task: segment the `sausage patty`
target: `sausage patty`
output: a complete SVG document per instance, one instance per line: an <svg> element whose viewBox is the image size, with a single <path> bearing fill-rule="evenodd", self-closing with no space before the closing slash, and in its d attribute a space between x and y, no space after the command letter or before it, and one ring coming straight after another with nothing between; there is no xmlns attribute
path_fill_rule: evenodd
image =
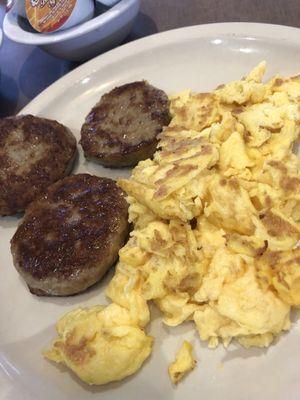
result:
<svg viewBox="0 0 300 400"><path fill-rule="evenodd" d="M86 158L94 160L105 166L116 167L132 166L141 160L151 157L155 151L158 142L157 135L162 131L162 127L169 124L171 118L169 110L169 101L167 96L163 91L156 88L143 81L138 81L117 87L110 92L104 95L99 102L91 111L86 118L81 130L81 143Z"/></svg>
<svg viewBox="0 0 300 400"><path fill-rule="evenodd" d="M14 264L16 268L26 282L31 292L38 295L71 295L82 291L97 282L117 259L119 250L126 240L128 233L128 206L123 192L113 180L84 174L80 174L67 177L50 186L45 193L30 204L25 213L24 219L20 225L11 241L11 248Z"/></svg>
<svg viewBox="0 0 300 400"><path fill-rule="evenodd" d="M43 192L49 185L68 174L71 170L76 153L76 140L72 133L64 126L58 122L25 114L24 116L9 117L0 120L0 215L9 215L23 211L27 206L35 197Z"/></svg>

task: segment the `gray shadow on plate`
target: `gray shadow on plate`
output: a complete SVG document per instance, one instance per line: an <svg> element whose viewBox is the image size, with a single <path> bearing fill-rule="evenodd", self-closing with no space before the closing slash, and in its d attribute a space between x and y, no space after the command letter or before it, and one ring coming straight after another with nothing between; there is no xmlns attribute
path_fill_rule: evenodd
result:
<svg viewBox="0 0 300 400"><path fill-rule="evenodd" d="M11 228L15 227L17 230L17 228L23 217L24 213L17 213L16 215L10 216L0 216L0 227L3 228Z"/></svg>
<svg viewBox="0 0 300 400"><path fill-rule="evenodd" d="M300 319L300 310L298 309L293 308L291 309L290 318L292 324L293 324L297 323Z"/></svg>
<svg viewBox="0 0 300 400"><path fill-rule="evenodd" d="M228 349L226 354L221 361L224 362L224 363L234 359L240 358L244 359L261 357L262 356L266 355L270 349L274 346L281 340L283 336L288 334L288 331L284 332L283 331L280 335L275 338L269 347L265 348L252 347L249 349L247 349L241 346L238 342L234 341L232 345L236 347L232 350Z"/></svg>
<svg viewBox="0 0 300 400"><path fill-rule="evenodd" d="M111 168L102 166L101 164L97 162L92 160L88 160L84 158L84 155L82 155L83 159L82 163L79 167L88 173L92 175L95 175L99 177L107 177L116 181L117 179L122 178L129 178L131 174L132 168L125 167L121 168Z"/></svg>
<svg viewBox="0 0 300 400"><path fill-rule="evenodd" d="M78 147L78 143L77 138L76 140L76 145L77 147L75 157L72 166L71 170L70 170L68 175L71 175L78 174L78 170L80 166L80 156ZM75 137L76 138L76 136L72 130L71 131Z"/></svg>
<svg viewBox="0 0 300 400"><path fill-rule="evenodd" d="M235 359L240 358L244 359L261 357L262 356L266 354L268 350L268 348L254 348L246 349L237 343L236 344L237 348L230 350L232 349L227 349L226 352L225 356L222 358L221 362L223 363L228 362Z"/></svg>
<svg viewBox="0 0 300 400"><path fill-rule="evenodd" d="M188 333L193 332L193 336L199 340L200 341L195 325L192 321L186 321L179 325L174 327L164 324L162 319L161 317L161 322L163 331L166 333L166 337L173 336L182 336Z"/></svg>
<svg viewBox="0 0 300 400"><path fill-rule="evenodd" d="M293 148L293 152L297 155L300 156L300 141L298 141L294 144Z"/></svg>

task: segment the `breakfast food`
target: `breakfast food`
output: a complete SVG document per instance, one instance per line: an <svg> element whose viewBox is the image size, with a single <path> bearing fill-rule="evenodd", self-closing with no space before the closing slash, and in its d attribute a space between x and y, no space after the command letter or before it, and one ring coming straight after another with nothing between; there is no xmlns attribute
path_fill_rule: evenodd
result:
<svg viewBox="0 0 300 400"><path fill-rule="evenodd" d="M193 356L192 351L192 345L185 340L176 355L175 361L171 363L168 369L169 375L172 382L176 385L189 371L193 370L196 364L196 361Z"/></svg>
<svg viewBox="0 0 300 400"><path fill-rule="evenodd" d="M22 212L33 199L40 194L51 184L67 175L71 170L76 153L76 139L68 129L64 126L55 121L30 115L25 115L0 119L0 215L11 215L18 212Z"/></svg>
<svg viewBox="0 0 300 400"><path fill-rule="evenodd" d="M129 243L120 251L120 260L114 277L108 286L107 293L112 301L131 310L132 306L128 299L134 298L136 302L153 300L162 312L166 325L174 326L190 319L194 321L201 339L208 341L210 347L216 347L221 340L226 347L234 337L244 346L268 346L281 332L290 328L290 305L300 306L295 290L299 264L297 260L299 250L295 248L300 237L299 159L292 152L293 143L299 138L299 113L300 77L282 78L276 77L265 84L261 82L265 67L263 62L243 80L229 83L211 93L195 94L188 91L175 96L171 100L172 121L160 137L160 151L156 152L153 159L140 162L133 172L130 180L120 180L119 184L129 195L129 219L135 224ZM145 302L139 315L146 314L148 306ZM284 269L273 267L280 263L285 265Z"/></svg>
<svg viewBox="0 0 300 400"><path fill-rule="evenodd" d="M244 347L268 347L282 332L290 329L290 307L300 307L299 284L299 268L300 250L297 246L300 238L300 162L292 150L300 132L300 77L276 77L263 84L262 80L266 63L261 63L245 78L221 86L211 93L193 93L186 91L171 97L172 122L159 136L159 149L152 159L141 161L133 171L130 179L121 179L117 182L128 195L129 209L129 220L134 226L130 239L120 251L115 274L105 291L113 304L126 309L135 326L144 329L150 320L149 301L153 302L161 311L165 325L176 326L186 321L193 321L201 339L207 341L209 347L214 348L221 342L226 348L234 338ZM189 346L185 345L170 370L172 380L176 380L176 372L183 372L192 364L191 360L181 368L181 361L189 352Z"/></svg>
<svg viewBox="0 0 300 400"><path fill-rule="evenodd" d="M151 157L155 151L158 141L157 136L161 131L163 126L170 122L169 103L167 96L163 91L156 88L144 81L138 81L117 87L110 92L104 95L99 102L91 111L86 118L81 130L81 143L86 158L94 160L105 166L115 167L134 166L139 161Z"/></svg>
<svg viewBox="0 0 300 400"><path fill-rule="evenodd" d="M112 304L106 307L102 306L96 306L89 309L78 309L67 314L57 323L57 330L59 337L53 344L53 349L44 353L45 357L58 363L62 362L75 372L82 380L90 384L104 384L113 381L120 380L136 372L142 365L146 358L150 355L152 346L153 339L145 334L143 330L137 326L131 318L128 310L115 304Z"/></svg>
<svg viewBox="0 0 300 400"><path fill-rule="evenodd" d="M44 194L31 203L27 209L23 220L11 241L11 248L14 264L16 268L26 282L31 292L37 295L54 295L59 296L75 294L84 290L101 279L105 273L117 259L119 250L126 240L128 233L128 207L122 191L113 180L84 174L80 174L67 177L50 186Z"/></svg>

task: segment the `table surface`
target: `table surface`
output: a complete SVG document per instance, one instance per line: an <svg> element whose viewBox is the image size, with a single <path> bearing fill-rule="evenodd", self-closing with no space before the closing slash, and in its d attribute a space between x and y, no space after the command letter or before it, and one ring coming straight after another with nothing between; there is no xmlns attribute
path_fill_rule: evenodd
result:
<svg viewBox="0 0 300 400"><path fill-rule="evenodd" d="M300 0L159 0L142 0L140 12L136 20L132 31L125 42L137 39L154 33L185 26L217 22L257 22L278 24L300 27ZM80 64L53 57L37 47L18 44L4 38L0 53L0 117L11 115L16 113L43 90L59 78ZM0 0L0 25L1 27L5 12L4 0Z"/></svg>

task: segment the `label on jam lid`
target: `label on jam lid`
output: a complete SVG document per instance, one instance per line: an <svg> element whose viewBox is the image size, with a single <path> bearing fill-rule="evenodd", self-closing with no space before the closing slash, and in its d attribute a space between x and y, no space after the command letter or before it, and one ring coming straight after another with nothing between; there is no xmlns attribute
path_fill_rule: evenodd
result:
<svg viewBox="0 0 300 400"><path fill-rule="evenodd" d="M71 14L76 4L76 0L25 0L25 4L27 17L29 21L33 28L39 32L52 32L60 28L67 21Z"/></svg>

